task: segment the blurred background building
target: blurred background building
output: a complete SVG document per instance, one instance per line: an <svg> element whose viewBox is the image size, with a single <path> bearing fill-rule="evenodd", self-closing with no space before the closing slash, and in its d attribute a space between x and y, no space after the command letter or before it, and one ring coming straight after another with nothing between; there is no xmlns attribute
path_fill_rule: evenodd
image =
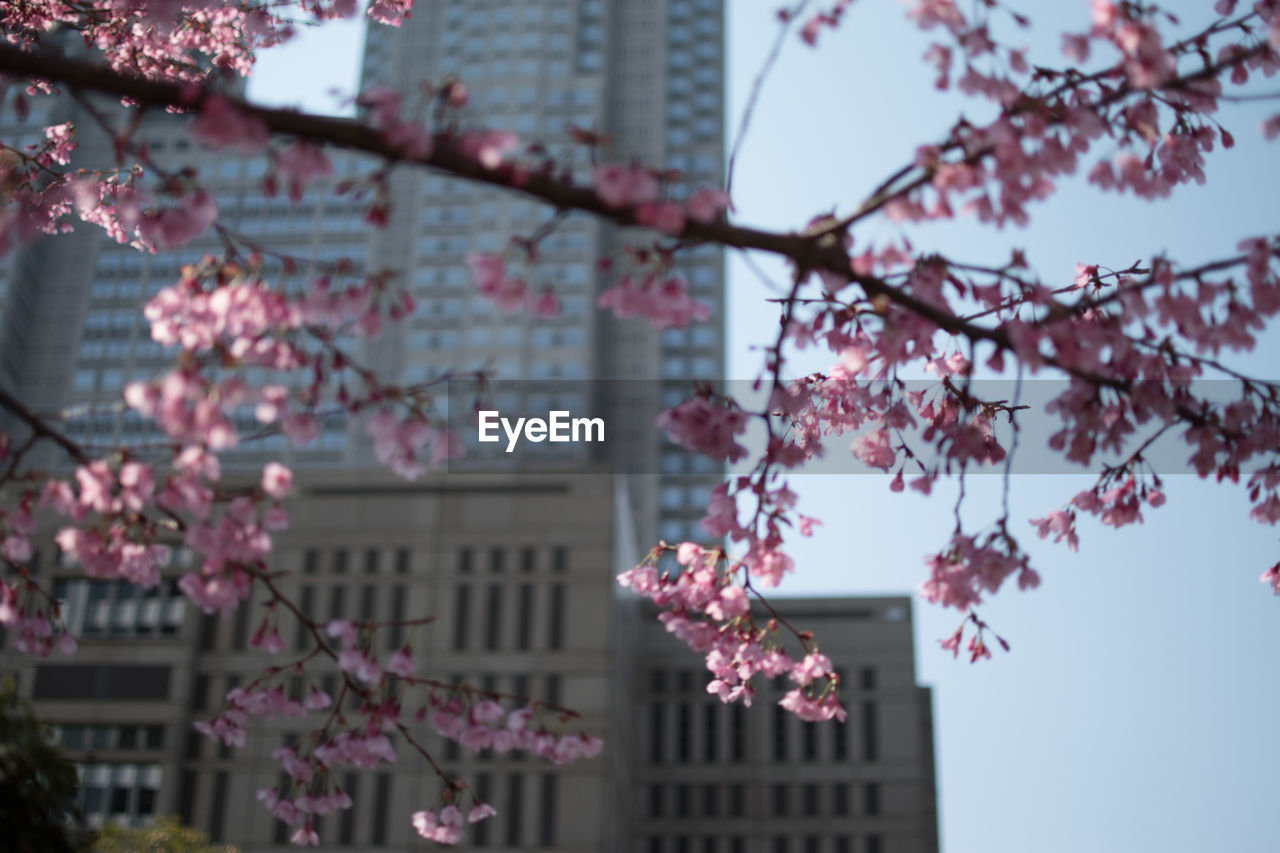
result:
<svg viewBox="0 0 1280 853"><path fill-rule="evenodd" d="M270 568L286 572L280 588L315 618L396 621L412 616L435 617L412 636L420 674L570 706L583 716L569 727L605 738L602 757L561 767L530 756L471 754L421 728L416 734L448 772L467 780L500 814L472 830L464 847L499 850L625 851L629 853L924 853L937 850L930 691L916 685L910 598L777 600L779 615L815 635L842 671L848 722L805 723L776 705L786 684L765 684L750 709L709 696L700 658L664 632L647 603L618 593L613 576L635 562L624 489L611 474L576 471L515 478L454 474L413 484L362 474L313 475L294 502L294 526L279 537ZM260 674L267 663L286 664L311 648L311 637L285 612L278 623L288 647L273 660L248 644L264 617L262 595L227 618L201 616L167 583L152 591L117 582L83 580L72 567L48 565L39 574L66 601L68 622L81 638L81 650L71 662L8 657L42 719L57 725L60 739L83 769L82 805L91 820L145 821L150 815L174 812L213 837L237 843L246 853L288 847L288 834L255 799L255 792L281 781L275 748L306 739L307 729L294 719L253 720L244 749L229 750L193 730L194 723L217 715L225 692ZM371 772L338 772L356 807L320 821L321 850L419 849L409 815L436 804L441 782L400 738L400 762ZM337 671L324 661L310 665L316 684L336 695ZM409 630L387 630L378 649L383 658L409 638ZM411 712L426 697L410 690L400 701ZM295 697L306 685L286 678ZM174 578L190 554L175 559Z"/></svg>
<svg viewBox="0 0 1280 853"><path fill-rule="evenodd" d="M292 529L278 537L271 568L288 572L282 588L316 617L391 620L426 614L437 618L414 638L421 671L574 707L609 747L601 758L561 768L527 757L478 758L440 745L444 766L468 779L500 812L464 842L477 849L713 853L912 853L937 849L930 697L915 684L909 601L900 599L787 602L786 612L821 635L825 651L846 668L848 723L805 725L777 708L768 690L749 711L708 696L699 660L662 633L639 602L618 595L613 575L637 560L637 543L705 538L696 525L721 468L670 444L653 428L652 413L685 397L694 381L720 382L724 374L723 251L699 246L679 254L676 269L714 316L710 323L659 332L594 310L596 295L614 282L596 263L639 235L571 215L545 240L529 283L554 287L563 308L556 318L503 314L473 291L464 259L468 251L501 251L512 234L530 234L556 211L419 170L397 170L390 183L395 214L385 231L365 224L363 204L330 191L379 165L335 154L336 175L299 202L262 196L267 157L241 158L193 146L181 120L152 115L138 132L161 164L195 166L219 203L223 224L299 261L295 274L274 254L264 258L263 274L300 289L317 265L349 260L356 269L402 268L417 311L359 354L386 378L412 385L454 370L490 369L504 382L497 405L603 409L616 458L550 457L536 471L435 475L417 483L389 482L375 467L358 423L330 416L313 446L295 450L278 435L248 443L227 458L232 468L281 457L301 472ZM260 673L265 657L247 646L263 615L261 598L226 620L202 616L177 592L176 579L195 559L181 549L156 590L79 578L47 542L38 576L54 586L82 649L72 662L37 662L0 652L82 769L81 805L91 821L138 822L169 811L250 853L287 845L287 834L253 798L279 780L272 750L307 734L282 722L251 726L247 748L229 752L191 730L193 722L216 715L225 692ZM468 84L474 120L556 146L569 125L603 130L613 140L602 158L658 163L685 173L693 187L723 183L724 19L722 0L419 0L403 27L369 26L360 84L394 86L412 107L419 82L457 74ZM212 233L176 253L149 255L116 245L94 227L22 248L0 270L0 385L94 451L146 447L158 434L120 404L123 385L167 369L173 356L151 340L140 307L190 263L222 246ZM436 803L439 781L404 749L395 767L340 778L357 805L319 826L322 849L419 849L408 815ZM83 134L78 164L109 163L109 139L69 102L61 105ZM292 651L307 642L283 624ZM388 631L388 652L407 636Z"/></svg>

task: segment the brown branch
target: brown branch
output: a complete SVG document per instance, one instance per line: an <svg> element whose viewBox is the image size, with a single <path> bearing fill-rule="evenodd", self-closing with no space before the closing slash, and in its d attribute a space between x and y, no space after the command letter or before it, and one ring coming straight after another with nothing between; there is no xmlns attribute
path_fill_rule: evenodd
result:
<svg viewBox="0 0 1280 853"><path fill-rule="evenodd" d="M91 461L78 444L51 426L40 416L32 411L20 401L0 387L0 406L8 410L31 429L34 434L51 441L59 446L75 461L82 465L88 465Z"/></svg>

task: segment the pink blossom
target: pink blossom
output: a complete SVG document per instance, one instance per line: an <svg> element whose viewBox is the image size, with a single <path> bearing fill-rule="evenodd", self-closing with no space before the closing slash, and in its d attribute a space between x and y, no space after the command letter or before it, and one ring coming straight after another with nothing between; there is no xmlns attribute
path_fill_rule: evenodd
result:
<svg viewBox="0 0 1280 853"><path fill-rule="evenodd" d="M277 462L269 462L264 467L262 477L262 489L268 495L277 499L285 497L292 488L293 474L288 468Z"/></svg>
<svg viewBox="0 0 1280 853"><path fill-rule="evenodd" d="M331 162L321 149L307 142L297 141L278 153L273 159L276 175L286 183L291 201L300 202L307 186L315 180L327 178L333 174L333 168ZM268 187L274 187L275 176L271 176L268 181Z"/></svg>
<svg viewBox="0 0 1280 853"><path fill-rule="evenodd" d="M616 208L639 205L655 201L658 193L658 186L651 172L645 168L618 164L602 164L595 167L592 172L592 182L597 194L606 205Z"/></svg>
<svg viewBox="0 0 1280 853"><path fill-rule="evenodd" d="M721 190L709 188L701 188L688 198L685 204L685 212L689 219L705 224L709 224L714 221L725 211L731 208L729 195Z"/></svg>
<svg viewBox="0 0 1280 853"><path fill-rule="evenodd" d="M319 846L319 838L311 822L308 821L305 826L298 829L291 837L291 843L298 846Z"/></svg>
<svg viewBox="0 0 1280 853"><path fill-rule="evenodd" d="M747 414L738 408L720 404L705 397L699 396L690 398L678 405L662 412L657 419L657 426L664 429L671 440L686 448L703 454L714 460L736 462L747 454L746 448L736 442L735 437L745 432L747 424Z"/></svg>
<svg viewBox="0 0 1280 853"><path fill-rule="evenodd" d="M259 120L246 116L239 111L224 97L214 93L203 100L198 114L191 127L193 136L212 147L233 147L244 153L253 153L265 147L269 139L269 131Z"/></svg>
<svg viewBox="0 0 1280 853"><path fill-rule="evenodd" d="M398 650L390 657L385 665L386 671L401 677L408 677L412 676L415 668L408 646L404 646Z"/></svg>
<svg viewBox="0 0 1280 853"><path fill-rule="evenodd" d="M467 823L475 823L493 816L498 812L490 805L486 803L477 802L470 810L467 815Z"/></svg>

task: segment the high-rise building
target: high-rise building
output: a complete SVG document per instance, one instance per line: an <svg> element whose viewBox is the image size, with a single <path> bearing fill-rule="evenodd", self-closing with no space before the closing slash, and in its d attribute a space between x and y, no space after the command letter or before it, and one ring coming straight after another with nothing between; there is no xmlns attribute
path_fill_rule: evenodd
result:
<svg viewBox="0 0 1280 853"><path fill-rule="evenodd" d="M537 396L567 408L603 406L621 459L552 459L526 472L455 472L405 484L375 473L358 424L331 416L314 445L299 451L275 436L244 445L227 466L282 456L301 471L291 530L278 537L271 564L284 589L312 617L388 621L433 614L415 639L421 673L561 704L583 711L582 729L606 739L605 756L561 769L529 757L470 756L426 734L431 751L497 807L500 815L468 836L471 847L638 853L912 853L936 849L928 695L914 685L908 601L893 599L787 604L814 624L845 675L851 720L843 726L805 726L773 709L765 690L752 711L707 696L698 659L663 636L640 603L618 595L612 577L636 560L636 545L693 538L720 467L668 444L653 427L652 412L689 394L691 382L723 378L723 256L714 246L679 252L675 266L713 321L661 332L595 310L596 295L615 281L596 261L652 236L569 215L542 244L529 282L556 290L563 310L551 319L503 314L473 290L464 260L469 251L502 251L511 235L527 235L556 213L532 202L417 170L397 169L390 184L395 214L385 232L366 225L360 204L328 190L378 166L355 156L335 155L336 176L296 202L259 191L270 166L266 156L241 158L192 146L181 119L149 115L138 132L161 165L193 165L219 204L223 225L271 247L262 274L289 287L302 287L317 265L348 258L356 269L402 269L417 311L360 356L389 378L415 384L454 369L491 368L503 394ZM267 603L261 594L229 619L203 618L175 588L195 556L180 549L155 590L79 577L45 540L38 575L63 601L82 650L73 661L31 661L0 645L0 656L82 767L81 805L92 820L139 821L169 811L250 853L286 847L288 837L255 800L254 791L280 781L273 749L306 737L306 729L277 719L251 730L247 748L232 752L193 732L192 723L216 714L226 691L261 673L265 657L248 646ZM600 129L611 137L600 159L651 163L684 173L692 186L720 184L723 164L723 0L419 0L403 28L370 27L361 84L393 86L412 104L419 82L459 75L472 96L461 118L550 143L585 175L585 154L561 143L566 125ZM0 286L0 385L94 450L141 447L157 438L153 428L119 405L122 386L168 368L172 356L151 340L140 307L188 264L223 245L211 234L172 254L143 255L87 227L25 247L8 260ZM407 818L435 803L439 785L418 757L402 747L400 763L341 777L357 808L323 819L323 849L420 849ZM64 104L83 135L77 165L108 165L112 146L91 120ZM281 617L289 653L306 646L289 617ZM408 636L392 629L383 655ZM336 682L335 670L321 666L320 684Z"/></svg>
<svg viewBox="0 0 1280 853"><path fill-rule="evenodd" d="M603 413L614 435L612 464L629 473L641 539L704 538L696 526L719 475L719 467L667 445L652 427L656 411L689 395L692 380L718 383L724 376L723 252L712 246L694 247L678 254L677 270L688 281L692 295L712 308L712 322L657 333L640 320L618 321L594 308L596 295L618 277L597 267L598 258L621 258L623 243L652 241L652 235L609 227L588 216L567 216L540 245L540 260L527 271L531 285L549 284L560 297L561 315L551 319L503 315L471 288L464 262L466 251L502 251L511 236L528 236L558 215L551 207L443 177L404 169L393 185L394 222L372 238L369 256L408 271L420 310L383 348L385 367L398 366L405 382L423 381L451 366L491 363L505 390L541 393L574 409L574 387L602 399L577 401ZM534 2L423 0L401 28L370 27L362 69L362 90L380 84L411 95L422 82L458 77L467 83L471 106L460 118L543 142L586 175L587 152L567 145L567 126L605 131L610 140L598 154L600 160L637 161L684 172L689 182L668 188L676 199L691 186L721 186L724 136L724 21L721 0L541 0Z"/></svg>
<svg viewBox="0 0 1280 853"><path fill-rule="evenodd" d="M150 113L135 136L163 169L192 165L219 205L222 225L268 248L260 274L284 287L303 288L320 265L347 259L356 270L400 270L417 303L416 312L359 354L386 379L410 384L479 368L490 370L505 395L603 414L610 430L610 464L628 473L639 536L645 540L704 538L697 525L721 468L668 443L651 422L658 411L690 394L692 382L719 383L724 375L723 251L713 246L692 246L676 254L674 272L686 278L693 297L711 307L711 322L658 332L641 319L618 320L595 308L596 298L619 274L599 269L600 258L620 258L624 243L653 241L651 232L613 228L585 215L565 217L539 245L540 261L525 272L533 287L549 286L559 295L560 315L550 318L504 313L475 291L464 259L469 251L503 251L512 236L528 236L557 213L542 204L417 169L396 169L389 184L394 214L386 230L364 222L365 202L332 192L340 183L371 173L377 162L334 152L336 174L295 203L284 195L264 199L260 186L271 166L265 154L247 158L192 145L183 120ZM389 85L404 93L407 111L420 110L420 83L457 76L467 83L471 105L460 113L461 122L514 131L525 142L544 142L587 178L587 153L568 144L567 126L600 129L611 139L596 155L603 160L642 162L682 172L688 179L666 188L672 198L722 181L724 26L721 0L528 0L420 0L401 28L369 25L360 86ZM171 356L152 340L140 308L156 291L177 281L182 266L225 248L221 235L210 232L178 252L149 255L117 244L87 225L70 235L27 246L12 259L0 297L0 319L20 312L19 332L0 339L0 380L39 413L63 419L67 433L93 448L142 446L159 438L151 425L120 405L120 390L131 380L148 378L169 364ZM374 461L358 424L336 415L325 420L318 443L298 451L277 435L246 444L227 461L258 462L275 455L303 467L361 467ZM81 137L74 166L100 168L114 165L113 142L83 110L64 104ZM242 425L246 435L258 431L247 410Z"/></svg>
<svg viewBox="0 0 1280 853"><path fill-rule="evenodd" d="M614 744L626 741L617 706L628 698L617 673L628 665L615 614L614 568L625 558L614 515L626 511L611 475L576 470L510 479L458 474L407 484L380 473L313 475L298 490L291 529L278 535L269 568L281 572L280 590L322 626L334 619L387 623L430 617L423 625L381 628L372 651L381 663L410 639L419 675L447 685L464 685L573 708L582 717L562 726L557 712L538 710L530 724L558 733L594 735ZM5 648L0 658L81 769L80 805L89 823L140 823L157 814L177 813L187 822L250 853L289 847L289 831L258 803L255 792L281 783L281 765L271 754L283 745L304 744L329 714L251 720L244 748L230 750L193 729L195 723L218 715L228 690L247 685L272 663L285 668L270 681L298 699L317 686L339 701L351 724L361 719L333 661L322 656L295 676L291 665L316 646L307 626L282 607L272 613L264 590L228 617L202 616L176 589L177 576L198 564L180 547L158 588L144 590L122 581L85 580L75 567L60 564L47 540L36 576L64 602L66 623L81 642L74 660L34 660ZM439 737L424 723L410 724L413 735L450 776L464 780L502 815L468 831L469 845L497 849L624 850L627 826L615 817L626 777L621 750L561 767L527 754L477 755ZM365 771L339 767L335 781L355 800L354 808L317 820L323 850L414 850L422 847L409 819L415 811L438 807L443 784L403 736L393 734L400 760ZM433 688L393 682L385 687L411 719ZM278 627L286 646L273 658L252 646L252 636L267 617Z"/></svg>
<svg viewBox="0 0 1280 853"><path fill-rule="evenodd" d="M846 721L805 722L776 703L794 685L781 678L762 684L750 709L738 704L725 705L705 690L709 678L699 659L646 612L634 633L638 650L629 706L636 717L633 736L624 746L631 775L630 822L638 853L935 853L938 849L931 693L916 682L910 599L898 597L782 600L771 601L779 619L813 633L841 676L841 700L848 714ZM756 608L761 623L771 616Z"/></svg>
<svg viewBox="0 0 1280 853"><path fill-rule="evenodd" d="M698 656L667 635L646 603L618 592L612 576L634 561L625 491L612 475L577 470L511 477L453 474L410 484L367 474L310 475L294 503L295 525L279 537L270 565L283 591L314 619L389 622L430 615L434 621L416 628L383 628L375 653L383 661L412 634L419 675L563 705L583 714L565 730L600 736L607 744L601 757L558 767L534 756L468 752L419 725L413 734L447 772L464 780L499 812L492 820L470 829L466 843L472 849L695 853L929 853L937 850L930 691L916 685L909 598L778 600L772 606L791 624L814 631L842 675L847 722L804 723L775 704L784 685L763 684L752 708L723 704L704 689L709 677ZM287 666L312 648L311 636L283 607L276 615L286 648L273 658L250 645L270 602L262 592L228 618L201 617L174 588L191 555L180 550L160 587L145 591L121 582L89 580L46 558L36 576L57 591L82 648L72 661L5 657L42 720L50 722L82 771L81 806L90 821L144 822L151 815L175 812L195 826L250 853L286 849L289 834L256 800L255 791L281 783L281 767L270 754L284 744L304 744L324 717L252 719L244 748L230 751L191 728L219 712L225 692L261 676L267 663L286 666L273 680L300 698L311 683L340 696L340 674L328 658L308 662L305 677L295 677ZM437 805L441 784L415 750L398 736L399 761L364 771L338 768L337 781L356 805L318 822L322 850L418 850L410 815ZM428 689L389 686L408 715L427 698ZM537 717L557 730L554 713Z"/></svg>

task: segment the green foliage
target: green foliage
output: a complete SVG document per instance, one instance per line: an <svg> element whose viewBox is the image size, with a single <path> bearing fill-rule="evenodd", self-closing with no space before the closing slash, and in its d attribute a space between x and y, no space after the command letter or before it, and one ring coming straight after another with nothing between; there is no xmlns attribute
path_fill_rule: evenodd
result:
<svg viewBox="0 0 1280 853"><path fill-rule="evenodd" d="M165 816L157 819L154 825L149 827L129 828L116 825L107 825L99 832L92 845L92 853L238 853L238 848L231 845L222 845L211 843L205 834L197 829L183 825L176 816Z"/></svg>
<svg viewBox="0 0 1280 853"><path fill-rule="evenodd" d="M7 675L0 683L0 830L6 850L13 850L17 853L73 853L79 849L72 819L76 809L77 777L75 766L60 748L52 744L48 728L34 717L28 705L19 699L14 678Z"/></svg>

